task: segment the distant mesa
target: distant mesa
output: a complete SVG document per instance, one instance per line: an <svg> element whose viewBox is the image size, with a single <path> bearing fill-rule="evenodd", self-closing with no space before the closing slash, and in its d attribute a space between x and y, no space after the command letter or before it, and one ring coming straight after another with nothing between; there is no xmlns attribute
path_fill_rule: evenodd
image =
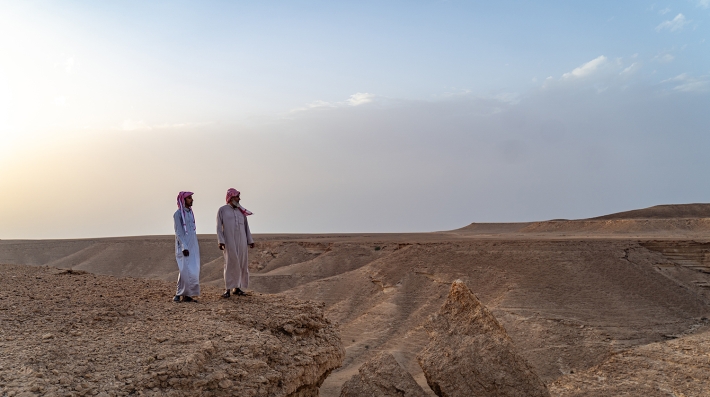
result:
<svg viewBox="0 0 710 397"><path fill-rule="evenodd" d="M667 219L690 218L710 218L710 204L706 203L695 203L691 204L678 204L658 205L642 209L620 212L592 218L589 220L605 220L628 219Z"/></svg>
<svg viewBox="0 0 710 397"><path fill-rule="evenodd" d="M667 237L672 235L677 236L706 235L710 230L710 204L703 203L681 204L659 205L647 208L616 213L591 218L570 220L566 219L554 219L546 221L509 223L472 223L462 228L450 231L454 233L476 235L529 234L546 234L587 236L598 235L629 235L627 234Z"/></svg>

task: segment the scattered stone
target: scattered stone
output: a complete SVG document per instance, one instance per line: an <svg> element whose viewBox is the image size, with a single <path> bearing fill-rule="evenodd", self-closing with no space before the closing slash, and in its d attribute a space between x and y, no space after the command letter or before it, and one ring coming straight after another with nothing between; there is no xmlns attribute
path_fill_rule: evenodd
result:
<svg viewBox="0 0 710 397"><path fill-rule="evenodd" d="M447 299L439 312L431 317L425 326L430 338L429 345L417 356L429 385L437 396L455 397L476 396L504 397L550 397L547 388L523 358L518 355L512 341L503 327L462 281L456 280L452 285Z"/></svg>
<svg viewBox="0 0 710 397"><path fill-rule="evenodd" d="M382 352L361 366L358 374L354 376L344 384L341 392L340 397L358 397L362 396L385 397L425 397L426 394L409 373L403 369L391 354Z"/></svg>

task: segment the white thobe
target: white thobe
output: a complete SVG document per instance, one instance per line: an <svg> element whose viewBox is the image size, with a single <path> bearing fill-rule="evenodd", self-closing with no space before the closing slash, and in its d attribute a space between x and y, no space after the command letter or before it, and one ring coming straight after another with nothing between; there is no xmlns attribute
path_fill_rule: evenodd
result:
<svg viewBox="0 0 710 397"><path fill-rule="evenodd" d="M217 230L218 242L225 245L224 253L224 277L226 289L239 288L247 288L249 283L248 252L248 244L252 244L253 240L248 226L247 217L238 209L228 204L218 209L217 220Z"/></svg>
<svg viewBox="0 0 710 397"><path fill-rule="evenodd" d="M200 272L200 252L195 227L195 221L193 212L189 209L185 209L185 220L187 232L183 226L183 221L179 208L174 215L174 224L176 237L175 246L175 253L179 271L176 296L198 296L200 292L199 278ZM189 256L183 256L183 250L189 250Z"/></svg>

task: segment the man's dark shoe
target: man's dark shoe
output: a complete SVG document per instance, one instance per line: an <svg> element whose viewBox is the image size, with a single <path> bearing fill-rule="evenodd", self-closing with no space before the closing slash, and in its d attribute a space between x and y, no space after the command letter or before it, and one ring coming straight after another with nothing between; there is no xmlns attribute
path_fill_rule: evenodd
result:
<svg viewBox="0 0 710 397"><path fill-rule="evenodd" d="M187 296L183 296L182 298L182 302L195 302L197 301L192 298L193 297Z"/></svg>
<svg viewBox="0 0 710 397"><path fill-rule="evenodd" d="M239 288L236 288L234 292L235 295L241 296L245 296L247 294Z"/></svg>
<svg viewBox="0 0 710 397"><path fill-rule="evenodd" d="M176 294L172 300L174 302L180 302L180 296L177 295Z"/></svg>
<svg viewBox="0 0 710 397"><path fill-rule="evenodd" d="M229 298L230 296L231 295L229 290L225 290L227 291L220 296L223 298Z"/></svg>

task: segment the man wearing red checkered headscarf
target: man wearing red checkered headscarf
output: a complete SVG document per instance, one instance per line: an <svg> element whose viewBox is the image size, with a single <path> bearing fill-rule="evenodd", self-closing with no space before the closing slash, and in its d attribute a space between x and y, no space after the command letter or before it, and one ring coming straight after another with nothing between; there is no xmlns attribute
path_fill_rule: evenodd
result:
<svg viewBox="0 0 710 397"><path fill-rule="evenodd" d="M228 299L232 293L239 295L245 295L244 289L248 288L249 280L248 255L248 247L255 247L246 217L253 214L240 205L240 192L231 187L227 192L226 199L227 204L220 208L217 215L217 232L219 248L224 251L224 267L225 293L221 296Z"/></svg>

